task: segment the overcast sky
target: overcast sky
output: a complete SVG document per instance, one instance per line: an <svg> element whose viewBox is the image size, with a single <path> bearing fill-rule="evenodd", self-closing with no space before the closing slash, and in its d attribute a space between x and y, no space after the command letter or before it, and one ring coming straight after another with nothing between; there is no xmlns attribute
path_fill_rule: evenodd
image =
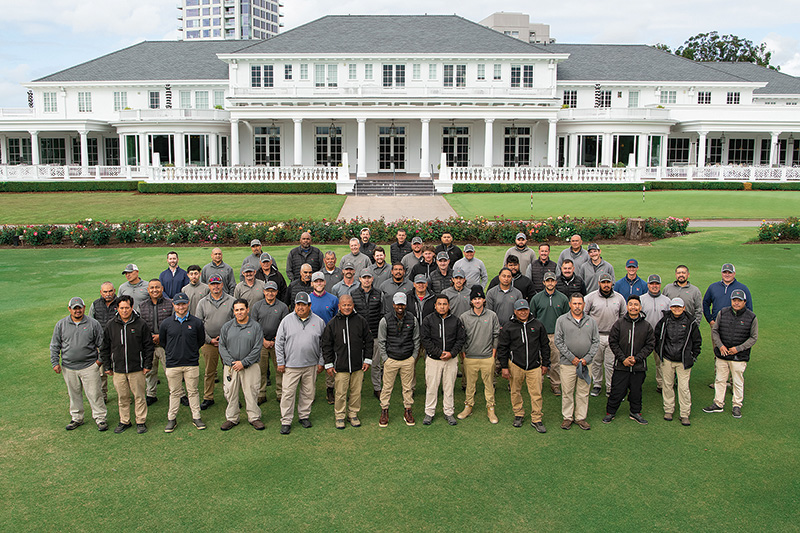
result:
<svg viewBox="0 0 800 533"><path fill-rule="evenodd" d="M800 11L797 0L774 0L764 3L747 0L673 0L669 2L649 0L573 0L567 3L547 2L534 12L534 3L520 0L493 3L494 9L531 14L531 22L549 23L552 37L563 43L623 43L654 44L660 41L675 48L697 33L712 31L744 37L756 43L766 42L773 53L772 62L785 73L800 76ZM20 84L55 72L144 40L178 39L177 0L0 0L0 107L26 107L26 90ZM457 14L476 22L491 14L485 1L463 0L457 3L432 0L408 0L402 3L365 0L342 0L333 8L328 0L285 0L283 31L328 14L453 14L453 7L458 6Z"/></svg>

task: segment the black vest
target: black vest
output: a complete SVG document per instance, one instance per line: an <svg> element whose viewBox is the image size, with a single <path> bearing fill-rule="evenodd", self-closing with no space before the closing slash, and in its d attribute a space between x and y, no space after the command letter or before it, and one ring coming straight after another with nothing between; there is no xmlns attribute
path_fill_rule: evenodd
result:
<svg viewBox="0 0 800 533"><path fill-rule="evenodd" d="M403 318L402 323L398 322L397 315L393 312L385 316L387 329L386 344L386 353L389 358L397 360L404 360L414 355L414 344L413 340L415 325L415 317L410 313L406 312Z"/></svg>
<svg viewBox="0 0 800 533"><path fill-rule="evenodd" d="M110 306L106 305L105 301L102 297L97 299L93 303L94 317L103 327L115 317L119 301L116 296Z"/></svg>
<svg viewBox="0 0 800 533"><path fill-rule="evenodd" d="M732 306L721 310L717 317L718 325L718 332L723 345L730 347L739 346L749 339L752 323L755 318L755 314L745 307L739 314L734 313ZM722 359L736 361L749 361L750 355L750 349L742 350L733 355L723 356L720 354L719 349L715 347L714 351L716 356Z"/></svg>

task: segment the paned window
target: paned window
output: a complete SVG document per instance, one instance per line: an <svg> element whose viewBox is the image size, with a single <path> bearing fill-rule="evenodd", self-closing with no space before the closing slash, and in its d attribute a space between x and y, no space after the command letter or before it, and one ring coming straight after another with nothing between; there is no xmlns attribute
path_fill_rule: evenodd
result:
<svg viewBox="0 0 800 533"><path fill-rule="evenodd" d="M53 113L57 112L57 92L43 92L43 108L44 112L49 113Z"/></svg>
<svg viewBox="0 0 800 533"><path fill-rule="evenodd" d="M79 112L92 112L92 105L91 92L78 92L78 108Z"/></svg>

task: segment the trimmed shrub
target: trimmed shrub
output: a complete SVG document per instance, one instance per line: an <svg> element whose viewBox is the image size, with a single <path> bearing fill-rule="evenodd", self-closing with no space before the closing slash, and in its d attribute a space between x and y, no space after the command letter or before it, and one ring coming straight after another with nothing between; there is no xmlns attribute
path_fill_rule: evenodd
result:
<svg viewBox="0 0 800 533"><path fill-rule="evenodd" d="M0 182L0 192L13 192L17 193L38 192L68 192L101 191L136 191L138 182L129 180L121 181L105 181L101 180L87 181L73 181L36 182Z"/></svg>
<svg viewBox="0 0 800 533"><path fill-rule="evenodd" d="M745 190L744 182L712 181L648 181L636 183L457 183L453 185L453 193L489 192L493 193L546 192L582 192L641 191L643 186L648 190ZM800 182L755 182L751 184L752 190L800 190Z"/></svg>

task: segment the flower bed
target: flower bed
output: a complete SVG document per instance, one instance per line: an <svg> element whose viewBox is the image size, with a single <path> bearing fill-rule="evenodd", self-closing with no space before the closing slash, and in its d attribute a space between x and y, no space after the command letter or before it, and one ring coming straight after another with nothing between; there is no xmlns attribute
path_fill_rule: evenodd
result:
<svg viewBox="0 0 800 533"><path fill-rule="evenodd" d="M245 245L257 237L264 244L293 243L298 241L301 233L308 230L316 243L343 243L353 236L358 236L363 227L369 228L374 242L392 242L398 229L406 229L409 240L417 235L427 242L437 241L443 232L450 232L456 241L486 244L513 242L516 234L522 232L528 234L530 242L565 241L574 233L581 234L585 241L606 240L625 237L626 219L609 220L584 218L573 218L567 215L538 221L452 218L446 220L424 221L414 219L394 222L360 219L327 221L296 219L281 221L250 223L236 223L212 220L180 220L126 221L116 224L88 219L72 225L4 226L0 229L0 245L11 245L19 243L30 246L58 245L70 241L76 246L143 243L160 245L189 243ZM670 217L666 219L647 219L645 229L652 237L658 238L687 231L689 220Z"/></svg>
<svg viewBox="0 0 800 533"><path fill-rule="evenodd" d="M796 217L791 217L782 222L772 223L763 220L758 233L758 241L795 241L800 240L800 220Z"/></svg>

